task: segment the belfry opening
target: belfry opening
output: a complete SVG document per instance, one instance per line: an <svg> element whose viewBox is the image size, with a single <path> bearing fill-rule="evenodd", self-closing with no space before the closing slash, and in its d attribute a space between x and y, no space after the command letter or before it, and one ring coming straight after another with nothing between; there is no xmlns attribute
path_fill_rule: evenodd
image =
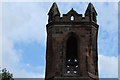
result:
<svg viewBox="0 0 120 80"><path fill-rule="evenodd" d="M66 66L67 70L66 73L71 74L69 73L73 74L77 74L78 62L78 58L77 57L78 49L77 51L78 47L77 44L77 40L74 36L70 36L67 41L66 44L66 49L67 47L66 52Z"/></svg>

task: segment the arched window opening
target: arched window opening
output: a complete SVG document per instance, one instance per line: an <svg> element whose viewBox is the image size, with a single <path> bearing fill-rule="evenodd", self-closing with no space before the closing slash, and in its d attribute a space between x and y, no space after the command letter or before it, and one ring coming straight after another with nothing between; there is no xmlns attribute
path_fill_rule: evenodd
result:
<svg viewBox="0 0 120 80"><path fill-rule="evenodd" d="M66 44L66 65L67 73L71 73L76 74L77 72L78 65L77 52L77 48L78 50L77 46L78 42L77 44L77 40L74 36L70 36L67 41ZM69 72L68 70L69 68Z"/></svg>
<svg viewBox="0 0 120 80"><path fill-rule="evenodd" d="M70 70L67 70L67 73L70 73Z"/></svg>
<svg viewBox="0 0 120 80"><path fill-rule="evenodd" d="M72 60L69 59L66 61L70 62Z"/></svg>
<svg viewBox="0 0 120 80"><path fill-rule="evenodd" d="M77 70L74 70L74 74L78 73L77 72Z"/></svg>
<svg viewBox="0 0 120 80"><path fill-rule="evenodd" d="M76 65L75 68L78 68L78 65Z"/></svg>
<svg viewBox="0 0 120 80"><path fill-rule="evenodd" d="M77 62L77 59L74 59L74 62Z"/></svg>
<svg viewBox="0 0 120 80"><path fill-rule="evenodd" d="M71 67L67 65L67 68Z"/></svg>
<svg viewBox="0 0 120 80"><path fill-rule="evenodd" d="M74 16L71 16L70 19L72 22L74 20Z"/></svg>

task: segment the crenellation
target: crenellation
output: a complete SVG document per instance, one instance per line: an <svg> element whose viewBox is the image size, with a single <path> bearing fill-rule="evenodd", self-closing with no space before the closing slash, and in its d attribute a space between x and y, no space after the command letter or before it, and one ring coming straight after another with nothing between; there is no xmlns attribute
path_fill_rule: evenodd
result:
<svg viewBox="0 0 120 80"><path fill-rule="evenodd" d="M90 17L88 16L83 17L83 15L81 14L63 14L63 17L57 16L55 16L53 21L55 22L59 22L57 21L62 22L90 22ZM71 18L73 15L74 19L72 21ZM93 20L93 22L94 22L94 21Z"/></svg>

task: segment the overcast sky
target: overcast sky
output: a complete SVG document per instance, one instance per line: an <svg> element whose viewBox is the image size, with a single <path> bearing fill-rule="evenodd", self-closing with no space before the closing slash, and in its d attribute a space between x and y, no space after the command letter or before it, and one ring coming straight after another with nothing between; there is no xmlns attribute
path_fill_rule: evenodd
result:
<svg viewBox="0 0 120 80"><path fill-rule="evenodd" d="M47 14L53 2L7 2L2 4L2 21L0 21L1 22L2 22L2 32L0 35L3 39L0 39L0 44L2 44L2 47L0 47L0 51L1 51L0 55L2 55L2 66L0 63L0 67L1 66L8 69L12 74L13 72L14 77L19 78L39 78L44 77L45 73L45 67L46 61L45 63L46 45L46 26L48 19L48 18ZM117 78L118 76L118 9L117 2L93 2L93 4L98 14L97 18L99 26L98 43L99 67L99 77L102 78ZM66 14L72 8L81 14L84 14L86 9L88 5L88 2L57 2L61 14Z"/></svg>

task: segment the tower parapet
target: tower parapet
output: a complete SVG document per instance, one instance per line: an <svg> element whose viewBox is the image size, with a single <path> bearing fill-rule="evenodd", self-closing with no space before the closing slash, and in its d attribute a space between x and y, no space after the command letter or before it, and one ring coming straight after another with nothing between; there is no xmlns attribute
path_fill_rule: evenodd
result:
<svg viewBox="0 0 120 80"><path fill-rule="evenodd" d="M96 16L97 18L97 13L92 3L89 3L84 15L86 16L84 18L83 15L78 13L72 8L67 14L63 14L63 17L60 17L61 14L60 13L58 7L56 3L53 3L53 4L48 14L49 16L49 20L48 21L49 23L54 22L92 22L97 23ZM74 19L71 19L72 18Z"/></svg>

